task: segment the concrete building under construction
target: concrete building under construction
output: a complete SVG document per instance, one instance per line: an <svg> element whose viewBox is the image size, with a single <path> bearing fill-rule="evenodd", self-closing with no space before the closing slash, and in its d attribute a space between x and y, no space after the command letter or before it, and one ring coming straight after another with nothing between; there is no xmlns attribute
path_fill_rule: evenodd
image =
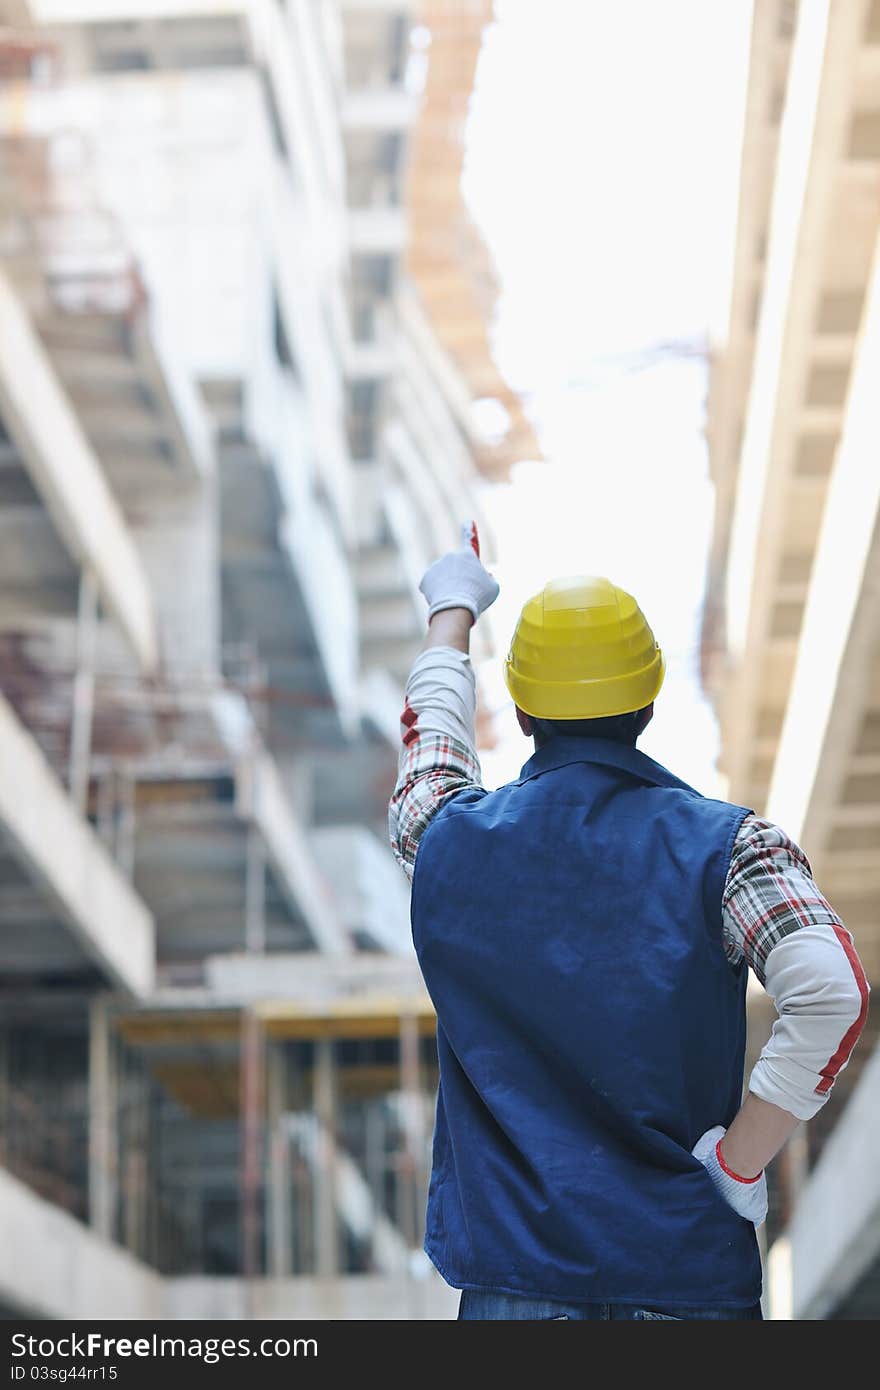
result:
<svg viewBox="0 0 880 1390"><path fill-rule="evenodd" d="M756 0L754 7L734 270L726 341L718 344L711 376L708 433L717 504L703 637L703 672L721 721L722 763L733 799L766 814L803 845L820 887L853 933L869 979L880 979L880 474L876 456L880 431L880 3L876 0ZM880 1313L880 1172L873 1158L880 1138L880 1058L876 1012L828 1104L773 1164L776 1201L768 1224L773 1315L801 1318L864 1318ZM768 1025L768 1003L755 998L752 1019L757 1043Z"/></svg>
<svg viewBox="0 0 880 1390"><path fill-rule="evenodd" d="M487 5L419 6L410 0L11 0L0 4L0 1220L0 1310L42 1316L447 1316L452 1298L420 1253L436 1064L433 1014L410 949L407 891L384 838L385 808L396 770L401 684L425 628L419 574L476 513L474 482L536 452L528 427L491 366L486 340L488 265L470 231L474 273L443 291L443 245L408 245L411 225L464 214L457 204L462 122ZM474 400L496 397L509 425L481 436ZM430 159L444 191L439 214L420 169Z"/></svg>

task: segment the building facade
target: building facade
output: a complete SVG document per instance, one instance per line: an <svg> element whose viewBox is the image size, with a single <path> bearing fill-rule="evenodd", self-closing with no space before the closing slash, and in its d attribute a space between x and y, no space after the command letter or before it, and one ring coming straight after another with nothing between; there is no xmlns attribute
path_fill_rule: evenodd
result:
<svg viewBox="0 0 880 1390"><path fill-rule="evenodd" d="M755 1L743 141L738 222L727 334L713 354L708 417L709 450L717 502L703 635L703 676L720 716L723 768L732 799L767 814L802 844L821 888L853 933L869 979L880 977L880 510L878 355L880 351L880 5L875 0ZM871 1015L862 1040L826 1107L777 1160L768 1235L771 1306L776 1316L839 1318L876 1316L880 1308L880 1177L870 1159L880 1111L880 1064ZM773 1014L766 1001L755 998L752 1011L753 1048L760 1046Z"/></svg>
<svg viewBox="0 0 880 1390"><path fill-rule="evenodd" d="M420 1253L436 1066L433 1013L410 950L407 891L384 838L385 805L395 777L402 682L425 628L419 575L479 509L474 389L437 337L430 306L406 272L410 138L422 110L427 30L408 0L18 0L0 5L0 1226L0 1308L43 1316L447 1316L452 1303Z"/></svg>

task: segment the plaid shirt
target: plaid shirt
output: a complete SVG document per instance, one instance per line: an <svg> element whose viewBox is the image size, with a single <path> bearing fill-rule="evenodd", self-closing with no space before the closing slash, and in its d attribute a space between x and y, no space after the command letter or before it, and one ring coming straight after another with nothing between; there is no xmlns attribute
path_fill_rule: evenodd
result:
<svg viewBox="0 0 880 1390"><path fill-rule="evenodd" d="M766 961L772 948L792 932L806 926L821 924L844 929L841 920L815 885L808 860L801 849L776 824L749 813L737 834L722 900L723 939L726 955L734 966L744 959L764 985ZM397 858L411 879L420 838L444 803L464 789L482 786L479 762L471 747L447 734L430 734L413 737L403 758L391 807L391 844ZM407 731L413 734L413 721Z"/></svg>

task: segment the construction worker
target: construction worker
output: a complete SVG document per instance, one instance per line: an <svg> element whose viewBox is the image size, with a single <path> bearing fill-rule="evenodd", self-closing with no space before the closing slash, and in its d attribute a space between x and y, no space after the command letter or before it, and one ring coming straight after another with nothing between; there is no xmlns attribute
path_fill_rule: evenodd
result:
<svg viewBox="0 0 880 1390"><path fill-rule="evenodd" d="M823 1106L864 1025L869 990L850 935L814 883L805 854L781 829L742 806L706 798L636 748L664 679L664 658L635 599L605 578L556 579L524 605L504 668L520 729L536 746L516 781L491 792L482 787L474 740L475 685L468 653L470 627L499 594L473 540L433 564L420 583L428 605L428 637L407 682L398 783L390 806L391 843L412 883L412 929L419 962L437 1012L440 1077L424 1249L447 1282L460 1290L462 1319L760 1319L761 1269L756 1232L767 1211L766 1166L795 1129ZM748 965L773 998L779 1017L742 1096Z"/></svg>

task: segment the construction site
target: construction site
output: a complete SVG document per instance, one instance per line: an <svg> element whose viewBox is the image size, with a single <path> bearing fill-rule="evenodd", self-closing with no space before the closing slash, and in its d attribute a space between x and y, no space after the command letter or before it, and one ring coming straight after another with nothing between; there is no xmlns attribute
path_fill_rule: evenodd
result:
<svg viewBox="0 0 880 1390"><path fill-rule="evenodd" d="M489 0L0 0L0 1317L451 1319L457 1300L422 1252L438 1072L435 1015L411 946L408 885L388 846L387 808L397 773L404 680L426 632L420 575L475 517L491 564L493 530L482 499L542 447L489 347L498 288L492 262L461 197L466 121ZM716 508L702 619L701 678L717 714L729 797L777 820L805 847L817 879L856 938L869 979L880 978L880 468L880 0L754 0L729 322L711 351L706 432ZM880 1061L875 1018L820 1117L797 1133L773 1165L764 1252L767 1317L876 1318L880 1308ZM756 1055L774 1019L770 998L750 990L750 1051ZM498 657L482 633L474 664Z"/></svg>

